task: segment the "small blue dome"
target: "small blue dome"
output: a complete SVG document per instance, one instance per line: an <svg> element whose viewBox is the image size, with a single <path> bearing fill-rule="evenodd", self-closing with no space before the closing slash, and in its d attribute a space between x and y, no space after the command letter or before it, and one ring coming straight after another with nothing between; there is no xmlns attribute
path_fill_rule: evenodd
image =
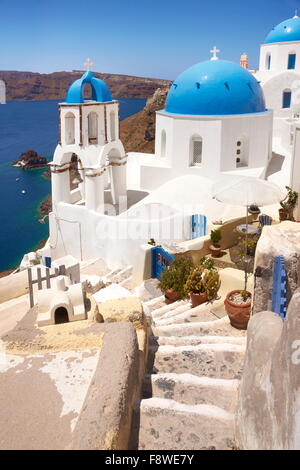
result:
<svg viewBox="0 0 300 470"><path fill-rule="evenodd" d="M73 82L69 88L66 97L66 103L73 104L77 104L84 103L84 87L88 82L91 86L92 90L92 95L91 99L97 102L108 102L112 101L112 99L109 88L104 81L95 77L91 71L87 71L89 72L84 73L81 78Z"/></svg>
<svg viewBox="0 0 300 470"><path fill-rule="evenodd" d="M273 29L266 38L264 43L267 44L269 43L288 42L300 41L300 18L297 16L294 17L282 22L275 27Z"/></svg>
<svg viewBox="0 0 300 470"><path fill-rule="evenodd" d="M266 111L264 97L262 89L258 82L251 73L242 67L232 62L221 60L210 60L195 65L188 69L179 76L172 85L167 97L166 106L165 111L169 113L193 115L233 115L264 112Z"/></svg>

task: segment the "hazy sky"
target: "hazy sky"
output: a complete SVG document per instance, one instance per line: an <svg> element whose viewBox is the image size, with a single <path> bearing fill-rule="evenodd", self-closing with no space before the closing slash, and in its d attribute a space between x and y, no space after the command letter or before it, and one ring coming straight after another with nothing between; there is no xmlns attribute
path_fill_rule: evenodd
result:
<svg viewBox="0 0 300 470"><path fill-rule="evenodd" d="M17 70L43 72L82 69L86 57L91 57L94 63L94 71L173 79L181 72L194 63L208 59L210 55L209 51L216 44L221 51L220 58L238 61L241 53L245 52L249 54L251 68L258 66L259 46L272 28L280 22L294 15L295 9L298 8L300 17L300 0L143 0L86 0L0 0L0 70Z"/></svg>

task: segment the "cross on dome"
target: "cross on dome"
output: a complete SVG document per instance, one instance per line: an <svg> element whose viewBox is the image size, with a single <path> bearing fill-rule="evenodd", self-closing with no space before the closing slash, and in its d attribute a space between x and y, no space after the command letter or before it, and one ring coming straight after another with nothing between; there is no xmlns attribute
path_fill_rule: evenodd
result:
<svg viewBox="0 0 300 470"><path fill-rule="evenodd" d="M84 66L88 67L87 68L87 71L90 71L90 69L93 64L93 63L90 58L87 58L85 64L84 62Z"/></svg>
<svg viewBox="0 0 300 470"><path fill-rule="evenodd" d="M295 13L295 14L293 18L299 18L298 14L298 10L296 8Z"/></svg>
<svg viewBox="0 0 300 470"><path fill-rule="evenodd" d="M214 48L211 50L210 51L213 55L211 59L212 60L217 60L219 59L217 55L217 53L221 52L220 51L215 45Z"/></svg>

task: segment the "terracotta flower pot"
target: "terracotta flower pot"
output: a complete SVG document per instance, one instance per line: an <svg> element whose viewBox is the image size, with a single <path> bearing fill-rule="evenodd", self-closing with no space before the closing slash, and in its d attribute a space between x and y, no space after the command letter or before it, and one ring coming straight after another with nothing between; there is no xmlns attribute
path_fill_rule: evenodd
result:
<svg viewBox="0 0 300 470"><path fill-rule="evenodd" d="M195 307L200 305L208 301L206 293L202 293L198 294L194 293L190 293L191 303L192 303L192 307Z"/></svg>
<svg viewBox="0 0 300 470"><path fill-rule="evenodd" d="M172 289L168 289L170 290L165 291L165 302L167 305L173 303L178 300L179 300L179 297L177 293L175 293Z"/></svg>
<svg viewBox="0 0 300 470"><path fill-rule="evenodd" d="M221 255L221 248L220 246L210 245L209 249L210 247L211 256L215 258L219 258Z"/></svg>
<svg viewBox="0 0 300 470"><path fill-rule="evenodd" d="M286 221L287 219L287 214L285 210L283 209L279 209L279 220L282 221Z"/></svg>
<svg viewBox="0 0 300 470"><path fill-rule="evenodd" d="M230 320L232 326L238 329L246 330L250 318L251 306L251 293L247 292L250 296L250 301L244 304L239 304L235 303L230 300L231 296L241 292L241 290L235 290L228 293L224 302L226 311Z"/></svg>

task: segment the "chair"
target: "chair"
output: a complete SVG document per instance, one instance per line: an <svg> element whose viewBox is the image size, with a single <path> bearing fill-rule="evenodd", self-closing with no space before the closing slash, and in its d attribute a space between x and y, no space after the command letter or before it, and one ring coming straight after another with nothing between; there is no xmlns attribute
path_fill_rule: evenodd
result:
<svg viewBox="0 0 300 470"><path fill-rule="evenodd" d="M267 225L272 225L273 220L272 217L271 217L267 215L263 214L259 216L259 227L262 228Z"/></svg>

